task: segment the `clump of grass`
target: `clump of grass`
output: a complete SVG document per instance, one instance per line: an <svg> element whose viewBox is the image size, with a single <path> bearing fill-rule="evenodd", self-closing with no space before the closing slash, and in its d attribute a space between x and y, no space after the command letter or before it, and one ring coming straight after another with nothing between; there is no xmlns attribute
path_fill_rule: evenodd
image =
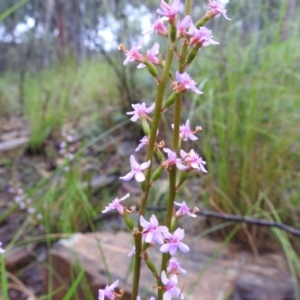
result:
<svg viewBox="0 0 300 300"><path fill-rule="evenodd" d="M107 112L99 107L111 107L116 101L118 92L114 87L114 80L110 70L106 63L101 60L97 62L91 61L83 65L76 67L71 64L63 67L58 67L48 70L43 71L36 76L33 75L26 80L25 84L24 111L31 130L31 134L30 145L32 149L40 149L45 140L49 135L59 131L63 125L69 120L78 120L83 118L87 115L92 119L98 119Z"/></svg>
<svg viewBox="0 0 300 300"><path fill-rule="evenodd" d="M283 42L278 42L266 31L261 31L248 46L241 46L239 42L234 39L228 45L223 47L219 58L216 53L202 54L212 58L207 64L200 60L196 71L210 76L199 78L198 82L206 82L204 89L205 95L194 100L200 102L200 108L192 113L203 127L204 131L202 137L203 153L208 164L209 174L206 181L211 204L217 209L225 212L245 215L253 207L258 208L253 212L259 214L261 209L270 211L265 201L260 199L261 193L265 194L272 202L283 222L291 222L290 214L293 210L293 225L299 224L299 211L298 207L300 194L299 177L299 165L300 135L299 128L300 90L299 73L297 64L299 57L298 51L300 44L293 34ZM266 40L273 40L275 43L267 43Z"/></svg>
<svg viewBox="0 0 300 300"><path fill-rule="evenodd" d="M90 201L91 196L87 187L83 184L84 180L83 176L82 176L79 164L72 166L66 173L63 169L58 171L52 181L50 186L48 186L46 192L39 198L39 208L42 212L44 216L46 230L50 232L55 232L70 233L79 231L91 224L93 218L95 218L97 214ZM39 196L37 192L35 196Z"/></svg>

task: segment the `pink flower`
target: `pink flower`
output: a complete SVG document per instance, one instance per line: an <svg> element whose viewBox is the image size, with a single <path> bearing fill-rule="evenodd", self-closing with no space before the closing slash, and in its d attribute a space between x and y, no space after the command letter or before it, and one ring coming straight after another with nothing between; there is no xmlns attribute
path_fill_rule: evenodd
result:
<svg viewBox="0 0 300 300"><path fill-rule="evenodd" d="M155 108L155 104L152 104L150 107L146 108L146 104L144 103L140 104L138 103L136 104L132 104L131 106L133 107L134 111L125 113L128 115L133 115L130 120L134 122L135 122L139 119L145 118L144 119L150 118L147 115L147 113L151 113Z"/></svg>
<svg viewBox="0 0 300 300"><path fill-rule="evenodd" d="M177 36L179 36L179 37L185 34L185 32L189 27L191 23L191 16L187 15L186 15L182 21L178 21L176 26L177 28Z"/></svg>
<svg viewBox="0 0 300 300"><path fill-rule="evenodd" d="M163 235L169 233L168 228L165 226L159 226L158 220L157 219L155 215L153 214L150 218L150 222L146 221L144 217L140 215L140 225L144 228L143 231L143 238L144 242L149 243L155 242L159 244L163 244L164 242Z"/></svg>
<svg viewBox="0 0 300 300"><path fill-rule="evenodd" d="M124 176L119 178L125 181L129 181L130 180L134 177L137 182L142 182L145 180L145 176L142 171L146 169L150 166L151 162L149 159L147 162L143 163L140 166L137 162L133 154L132 156L131 154L130 159L131 171Z"/></svg>
<svg viewBox="0 0 300 300"><path fill-rule="evenodd" d="M185 244L180 241L184 238L184 229L178 228L177 228L173 235L168 232L169 233L164 233L165 238L167 239L167 243L166 243L160 247L160 251L164 253L165 253L169 252L171 256L174 256L177 251L177 247L178 248L183 252L185 253L189 252L190 248Z"/></svg>
<svg viewBox="0 0 300 300"><path fill-rule="evenodd" d="M173 275L169 278L167 278L165 271L162 271L161 276L161 280L164 285L164 288L165 292L163 296L163 300L170 300L174 298L177 300L184 300L184 296L182 292L178 286L177 288L178 280L176 275Z"/></svg>
<svg viewBox="0 0 300 300"><path fill-rule="evenodd" d="M135 152L137 152L143 147L149 145L149 141L147 136L144 136L140 141L140 143L136 149L135 148Z"/></svg>
<svg viewBox="0 0 300 300"><path fill-rule="evenodd" d="M138 45L134 46L129 50L124 50L127 57L123 63L123 65L125 65L133 61L137 61L142 62L144 61L143 55L139 53L139 51L142 45L142 39L140 39L137 44ZM124 48L122 47L118 47L122 50Z"/></svg>
<svg viewBox="0 0 300 300"><path fill-rule="evenodd" d="M206 163L192 148L189 153L185 152L184 150L180 150L180 154L182 158L190 167L195 169L200 170L205 173L207 173L207 171L204 166Z"/></svg>
<svg viewBox="0 0 300 300"><path fill-rule="evenodd" d="M159 60L156 56L159 52L159 48L160 46L156 41L150 50L147 50L147 57L148 61L156 65L159 64ZM137 68L141 68L145 67L145 64L141 63L137 66Z"/></svg>
<svg viewBox="0 0 300 300"><path fill-rule="evenodd" d="M170 274L173 274L177 275L181 273L184 274L186 273L186 269L185 271L184 269L180 267L180 264L175 257L171 257L168 264L167 268L167 272Z"/></svg>
<svg viewBox="0 0 300 300"><path fill-rule="evenodd" d="M135 255L136 251L136 249L135 245L133 245L131 250L127 255L127 257L131 257L131 256Z"/></svg>
<svg viewBox="0 0 300 300"><path fill-rule="evenodd" d="M155 30L157 34L164 36L167 36L168 34L168 30L166 26L164 25L164 21L166 21L169 19L166 17L163 17L159 18L152 24L148 30L141 32L144 34L149 34L153 32Z"/></svg>
<svg viewBox="0 0 300 300"><path fill-rule="evenodd" d="M203 26L198 29L195 27L193 23L191 23L190 28L191 32L189 32L193 34L192 38L191 36L190 45L195 45L198 47L202 47L200 46L206 47L210 45L217 45L220 43L219 42L212 40L213 36L210 30L207 28Z"/></svg>
<svg viewBox="0 0 300 300"><path fill-rule="evenodd" d="M164 1L162 0L160 1L160 5L161 9L157 9L157 13L161 15L163 15L169 18L169 20L174 21L177 14L181 8L182 4L181 5L180 0L173 0L172 4L170 5Z"/></svg>
<svg viewBox="0 0 300 300"><path fill-rule="evenodd" d="M178 216L182 216L186 214L191 217L195 218L196 216L196 214L192 213L188 207L187 206L185 201L184 200L181 204L177 202L174 202L175 205L179 206L179 208L176 213L177 218Z"/></svg>
<svg viewBox="0 0 300 300"><path fill-rule="evenodd" d="M177 71L176 72L175 77L178 84L175 89L176 90L184 92L187 90L191 89L193 91L198 94L203 94L203 92L198 89L197 89L196 85L197 83L192 79L190 75L189 75L185 72L181 74Z"/></svg>
<svg viewBox="0 0 300 300"><path fill-rule="evenodd" d="M185 125L181 125L180 128L180 139L184 141L187 141L189 139L193 141L197 140L199 138L193 134L201 130L201 127L196 127L196 129L193 133L190 128L190 124L189 120L187 120ZM171 124L172 128L174 129L174 124Z"/></svg>
<svg viewBox="0 0 300 300"><path fill-rule="evenodd" d="M1 248L2 243L0 241L0 254L4 253L5 251L5 250Z"/></svg>
<svg viewBox="0 0 300 300"><path fill-rule="evenodd" d="M124 207L119 203L131 196L130 195L128 192L123 198L119 199L120 198L115 198L112 202L108 204L102 212L103 213L108 213L106 212L116 209L122 216L123 214Z"/></svg>
<svg viewBox="0 0 300 300"><path fill-rule="evenodd" d="M168 159L163 163L164 165L164 167L169 167L175 165L176 165L177 168L181 170L185 170L189 168L188 167L182 164L182 159L178 158L177 157L176 152L172 151L171 149L165 148L162 150L167 153L168 157Z"/></svg>
<svg viewBox="0 0 300 300"><path fill-rule="evenodd" d="M141 297L139 296L137 296L136 300L141 300ZM152 297L148 300L155 300L155 297Z"/></svg>
<svg viewBox="0 0 300 300"><path fill-rule="evenodd" d="M144 136L141 140L140 138L140 143L136 149L135 148L135 152L138 152L142 147L150 145L149 144L149 140L147 136ZM156 134L157 136L159 131L157 129L157 134Z"/></svg>
<svg viewBox="0 0 300 300"><path fill-rule="evenodd" d="M230 20L232 20L231 19L227 17L227 11L222 4L221 4L216 1L212 0L208 0L207 5L208 6L213 10L209 11L215 16L219 14L221 14L223 15L225 19Z"/></svg>
<svg viewBox="0 0 300 300"><path fill-rule="evenodd" d="M116 280L111 286L106 285L105 289L99 289L98 294L98 300L104 300L106 296L109 300L113 300L115 299L115 295L114 290L118 285L119 284L119 280Z"/></svg>

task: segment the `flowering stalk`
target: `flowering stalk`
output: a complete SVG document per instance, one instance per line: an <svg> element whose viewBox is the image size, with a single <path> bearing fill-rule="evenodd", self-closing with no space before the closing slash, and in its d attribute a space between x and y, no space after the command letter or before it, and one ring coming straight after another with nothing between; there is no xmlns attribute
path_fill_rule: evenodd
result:
<svg viewBox="0 0 300 300"><path fill-rule="evenodd" d="M170 172L169 181L169 194L167 206L167 210L165 219L165 223L168 228L172 227L171 226L172 216L175 198L176 196L176 181L177 169L174 165ZM181 93L175 101L174 110L174 123L173 146L173 150L179 155L180 134L179 136L180 123L181 109L182 95ZM184 72L186 58L187 54L188 46L186 42L184 42L181 49L181 54L179 62L179 72L182 73ZM168 261L170 257L168 253L162 255L161 267L161 271L165 270ZM184 13L186 17L191 14L191 8L192 0L186 0L185 5L185 9ZM162 299L163 291L164 290L158 289L158 299Z"/></svg>
<svg viewBox="0 0 300 300"><path fill-rule="evenodd" d="M171 42L171 38L169 35L168 43L168 47L166 59L165 64L163 71L162 76L158 84L152 125L150 134L149 143L147 154L147 160L151 161L150 167L148 169L146 175L146 187L142 195L139 216L144 216L146 211L148 196L150 188L151 174L151 169L154 153L154 149L156 138L157 131L159 124L161 116L161 111L165 90L173 57L173 51ZM136 249L135 262L134 274L132 294L132 299L136 299L138 295L140 275L141 262L142 242L142 236L138 234L135 240L135 245ZM139 231L143 231L139 221L138 227Z"/></svg>
<svg viewBox="0 0 300 300"><path fill-rule="evenodd" d="M126 195L122 198L116 198L104 209L103 213L113 209L118 211L123 217L129 229L133 231L134 246L127 256L135 255L135 262L131 300L140 300L139 292L140 272L142 258L152 274L156 283L158 300L184 299L183 288L178 286L178 280L177 275L186 273L174 256L179 250L184 253L189 252L189 247L183 241L185 233L183 228L175 229L176 219L186 215L195 219L198 207L191 211L184 200L181 204L175 201L177 191L186 180L192 171L207 173L204 160L192 149L188 152L181 148L181 141L194 141L199 138L194 134L202 130L200 126L192 130L189 119L181 125L182 96L186 91L191 90L199 95L204 93L197 88L197 84L185 70L195 57L200 48L219 43L212 39L211 31L207 28L199 26L220 13L228 20L224 7L214 0L207 0L207 6L211 8L201 20L194 25L192 21L191 12L192 0L185 0L184 18L180 19L178 15L182 6L180 0L166 1L160 0L160 8L156 10L160 16L146 33L155 32L161 36L168 37L166 60L159 52L160 45L156 42L144 56L139 52L142 47L142 39L128 51L123 43L118 48L125 52L126 57L124 65L135 61L139 63L137 68L146 67L157 83L156 102L147 108L146 103L138 104L132 104L133 111L127 113L133 122L139 121L145 134L135 151L139 151L143 147L148 147L146 162L139 164L134 155L130 156L131 171L119 178L126 181L133 179L141 183L142 192L137 229L130 215L135 208L127 209L120 203L131 195ZM150 189L160 177L165 170L169 174L169 188L167 208L164 225L160 225L155 215L150 216L150 221L146 220L146 208ZM172 148L163 141L156 141L161 114L173 105L174 112ZM105 297L111 300L119 299L122 295L115 292L118 281L111 285L107 285L105 289L99 291L99 300L103 300ZM155 244L159 244L162 257L160 272L147 254L154 248ZM178 56L178 66L174 77L171 67L174 55ZM167 83L170 79L172 83L172 92L164 100ZM154 154L158 158L159 166L153 172ZM176 47L180 40L182 44L180 53ZM157 67L163 68L160 78ZM174 204L180 208L174 214ZM177 183L177 172L182 172ZM147 115L153 112L152 119ZM163 24L168 21L168 28Z"/></svg>

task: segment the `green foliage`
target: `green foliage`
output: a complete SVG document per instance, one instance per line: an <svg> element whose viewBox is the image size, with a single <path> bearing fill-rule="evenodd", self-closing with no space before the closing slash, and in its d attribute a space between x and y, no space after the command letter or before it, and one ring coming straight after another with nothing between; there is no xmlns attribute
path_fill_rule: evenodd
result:
<svg viewBox="0 0 300 300"><path fill-rule="evenodd" d="M20 0L20 1L13 5L2 13L0 15L0 22L2 21L12 14L19 8L28 2L28 0Z"/></svg>
<svg viewBox="0 0 300 300"><path fill-rule="evenodd" d="M245 214L252 206L256 207L255 213L259 213L260 209L269 210L264 200L259 200L262 192L269 197L284 222L291 222L290 214L293 209L294 222L299 223L299 211L298 207L300 192L298 168L300 164L299 155L300 146L299 117L300 104L299 63L299 41L293 33L287 38L280 42L276 42L276 31L271 32L267 29L253 36L250 44L246 47L233 37L219 52L212 49L205 49L202 54L195 69L199 73L205 75L199 76L198 81L204 84L204 95L199 97L194 101L199 101L200 108L191 113L202 125L204 130L202 136L203 154L208 164L209 175L206 179L206 185L210 192L211 199L220 209L229 213ZM233 30L226 35L236 36ZM275 41L267 44L268 40Z"/></svg>
<svg viewBox="0 0 300 300"><path fill-rule="evenodd" d="M0 289L2 297L3 295L3 300L7 300L9 299L8 294L8 288L7 275L5 263L4 255L0 255L0 267L1 273L0 271L1 283L1 287Z"/></svg>
<svg viewBox="0 0 300 300"><path fill-rule="evenodd" d="M32 76L26 80L25 87L25 95L24 106L25 116L29 123L31 131L31 137L30 144L33 149L40 149L45 139L51 135L59 132L65 122L72 120L77 122L88 115L90 119L100 119L103 114L105 114L105 110L110 108L117 98L118 94L114 86L115 79L111 76L112 72L105 63L101 61L96 63L91 61L80 68L76 67L72 64L65 67L59 67L49 70L44 71L36 76ZM99 107L105 107L102 111Z"/></svg>

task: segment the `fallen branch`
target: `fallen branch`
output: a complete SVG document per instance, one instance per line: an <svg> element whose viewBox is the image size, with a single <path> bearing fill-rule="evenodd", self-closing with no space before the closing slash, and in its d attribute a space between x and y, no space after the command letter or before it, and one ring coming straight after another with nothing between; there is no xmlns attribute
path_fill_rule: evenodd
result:
<svg viewBox="0 0 300 300"><path fill-rule="evenodd" d="M300 229L298 229L283 223L277 223L279 222L265 220L251 217L246 217L242 216L216 212L204 210L199 210L196 214L200 216L216 218L234 222L239 223L243 223L267 227L274 227L283 230L296 236L300 236ZM98 222L114 216L119 214L116 212L112 212L104 215L99 216L98 218L94 219L94 222ZM165 211L167 207L157 206L147 206L147 210L152 211ZM140 210L136 206L136 211Z"/></svg>

